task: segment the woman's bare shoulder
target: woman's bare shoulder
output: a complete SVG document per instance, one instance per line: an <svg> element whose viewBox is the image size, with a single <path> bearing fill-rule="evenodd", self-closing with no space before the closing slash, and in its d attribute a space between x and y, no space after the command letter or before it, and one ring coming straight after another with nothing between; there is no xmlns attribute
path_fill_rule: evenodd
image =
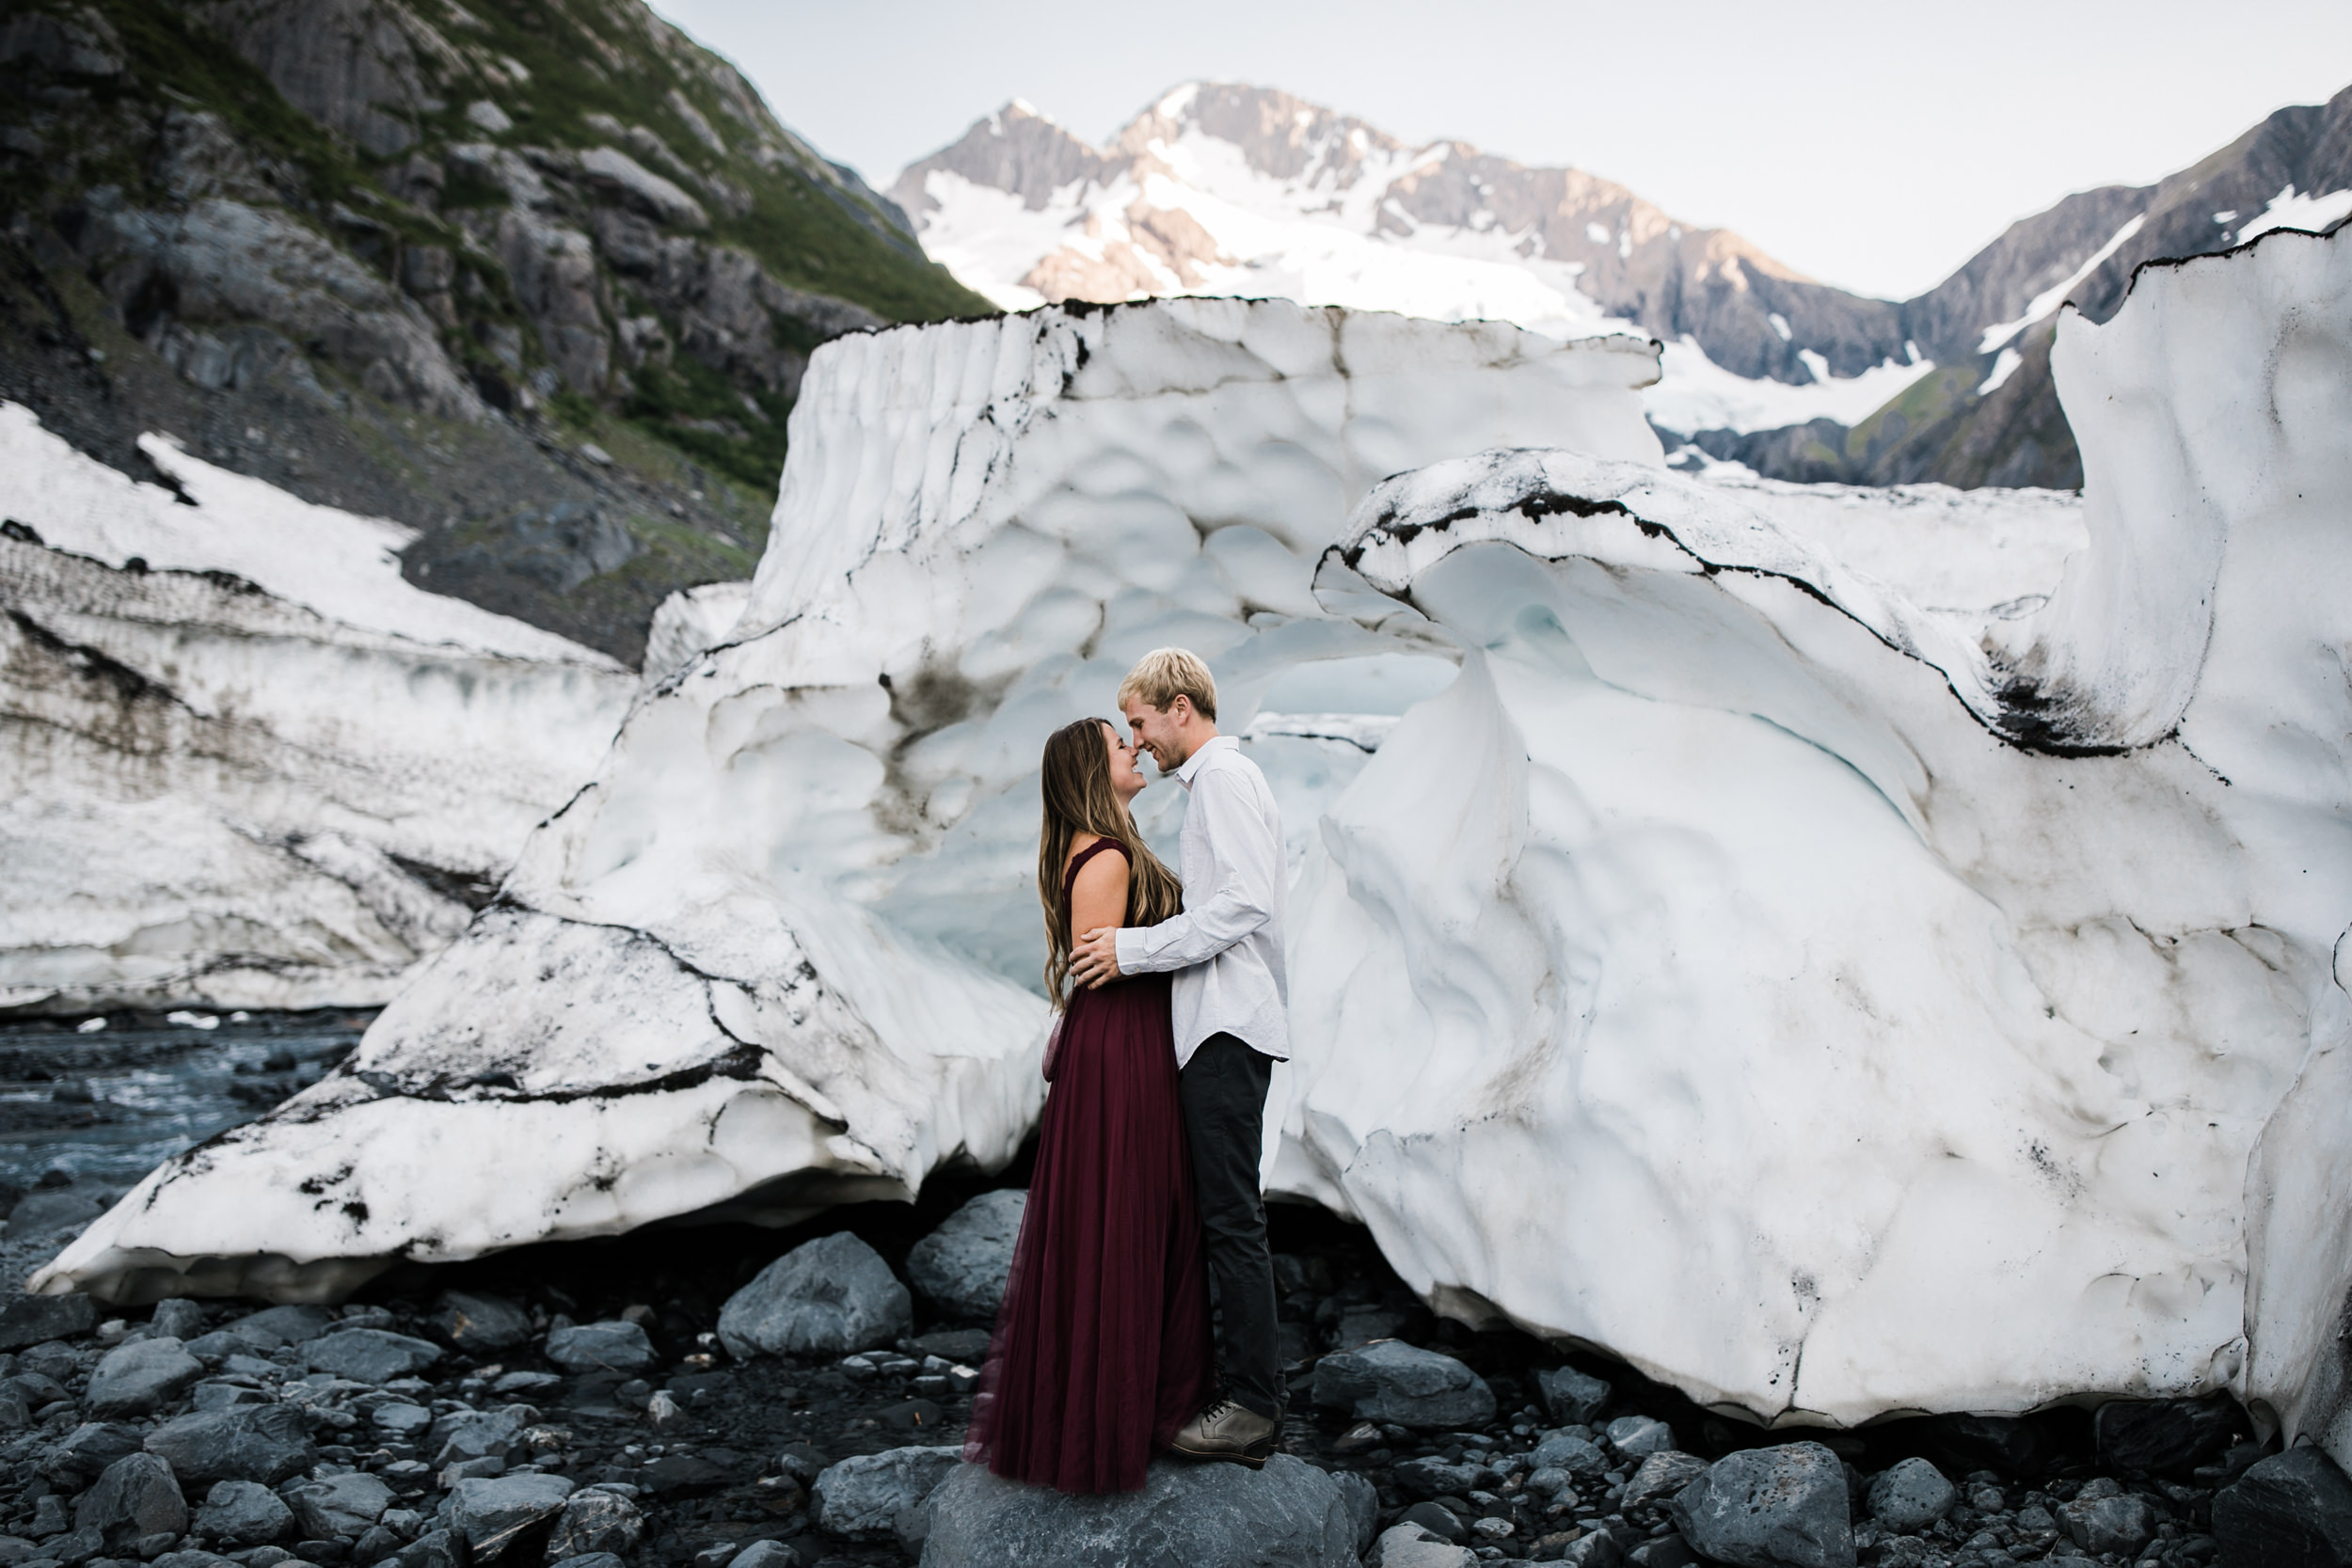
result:
<svg viewBox="0 0 2352 1568"><path fill-rule="evenodd" d="M1065 855L1063 868L1066 873L1070 864L1080 855L1101 841L1104 835L1082 831L1074 833L1070 847Z"/></svg>

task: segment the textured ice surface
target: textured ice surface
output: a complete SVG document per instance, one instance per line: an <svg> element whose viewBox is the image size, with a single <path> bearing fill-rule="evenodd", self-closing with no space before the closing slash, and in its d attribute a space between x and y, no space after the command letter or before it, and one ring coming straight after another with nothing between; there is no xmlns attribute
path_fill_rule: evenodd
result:
<svg viewBox="0 0 2352 1568"><path fill-rule="evenodd" d="M2190 1394L2227 1386L2290 1428L2346 1447L2343 1350L2352 1145L2343 935L2352 901L2347 801L2352 470L2352 243L2281 233L2250 251L2150 270L2109 325L2062 320L2055 365L2087 462L2086 546L2045 603L2022 614L1931 614L1771 522L1782 492L1725 490L1572 453L1492 453L1399 477L1369 498L1321 578L1327 599L1365 619L1406 604L1466 649L1463 677L1405 716L1327 816L1293 896L1294 1078L1276 1184L1364 1217L1401 1273L1443 1306L1603 1345L1708 1402L1778 1419L1847 1421L1901 1409L2014 1410L2080 1393Z"/></svg>
<svg viewBox="0 0 2352 1568"><path fill-rule="evenodd" d="M1270 731L1249 744L1283 793L1294 861L1366 755L1361 739L1454 678L1454 649L1326 615L1310 591L1316 562L1359 497L1388 474L1491 444L1565 446L1657 463L1636 391L1655 374L1654 351L1626 339L1565 345L1502 325L1452 325L1261 302L1187 300L846 338L818 352L799 403L769 552L731 629L720 604L674 604L654 642L681 662L632 713L596 779L532 838L492 909L389 1007L341 1071L262 1119L162 1168L59 1259L43 1282L149 1295L183 1269L197 1289L331 1294L397 1256L441 1259L711 1209L782 1221L848 1196L910 1194L942 1162L1009 1159L1041 1103L1034 762L1049 731L1086 712L1104 713L1131 659L1160 642L1186 642L1216 662L1228 724L1245 732L1259 709L1338 717L1346 735ZM1144 798L1164 832L1181 806L1164 784Z"/></svg>
<svg viewBox="0 0 2352 1568"><path fill-rule="evenodd" d="M19 526L0 548L0 1006L72 1008L134 1004L283 1006L383 1002L419 958L453 940L470 916L454 884L496 879L533 826L594 770L632 693L633 680L600 653L403 581L395 551L410 535L398 525L334 511L201 463L151 436L145 450L187 497L135 481L76 451L18 405L0 404L0 512Z"/></svg>

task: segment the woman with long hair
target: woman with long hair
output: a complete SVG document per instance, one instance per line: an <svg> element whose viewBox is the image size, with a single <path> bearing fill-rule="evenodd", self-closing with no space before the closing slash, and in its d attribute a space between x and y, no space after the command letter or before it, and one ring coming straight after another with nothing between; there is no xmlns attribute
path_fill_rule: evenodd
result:
<svg viewBox="0 0 2352 1568"><path fill-rule="evenodd" d="M1128 804L1145 785L1132 749L1108 721L1088 718L1057 731L1043 749L1039 880L1047 935L1046 990L1060 1015L1045 1069L1050 1084L1025 1212L964 1452L1011 1480L1088 1495L1141 1488L1147 1465L1208 1398L1213 1376L1204 1249L1179 1101L1168 975L1152 974L1069 993L1068 968L1076 935L1101 927L1156 924L1180 912L1182 886L1137 835Z"/></svg>

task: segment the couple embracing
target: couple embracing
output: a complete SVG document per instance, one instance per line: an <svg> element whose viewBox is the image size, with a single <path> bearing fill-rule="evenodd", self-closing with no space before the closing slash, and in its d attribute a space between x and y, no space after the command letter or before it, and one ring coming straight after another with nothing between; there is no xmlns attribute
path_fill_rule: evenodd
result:
<svg viewBox="0 0 2352 1568"><path fill-rule="evenodd" d="M1182 649L1147 654L1117 693L1133 744L1106 721L1085 719L1057 731L1044 747L1039 886L1048 934L1047 990L1061 1012L1044 1070L1050 1083L1028 1200L965 1451L1002 1477L1080 1494L1136 1490L1156 1451L1261 1466L1275 1449L1281 1417L1275 1296L1259 1175L1263 1118L1273 1063L1287 1056L1282 941L1285 865L1277 807L1262 773L1216 725L1216 685L1202 661ZM1147 784L1136 764L1146 752L1187 791L1178 879L1140 841L1128 806ZM1208 1286L1214 1277L1218 1304L1214 1358Z"/></svg>

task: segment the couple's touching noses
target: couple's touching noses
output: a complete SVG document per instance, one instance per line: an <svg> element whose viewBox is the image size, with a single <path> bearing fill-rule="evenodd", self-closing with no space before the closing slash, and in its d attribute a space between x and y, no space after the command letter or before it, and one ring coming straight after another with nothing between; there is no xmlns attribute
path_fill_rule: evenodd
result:
<svg viewBox="0 0 2352 1568"><path fill-rule="evenodd" d="M1059 1014L1045 1062L1049 1088L1026 1209L964 1452L1006 1478L1080 1494L1136 1490L1156 1451L1261 1466L1275 1449L1282 1413L1275 1294L1258 1165L1273 1062L1288 1057L1282 935L1286 878L1279 816L1263 776L1232 737L1217 732L1215 678L1196 655L1171 647L1144 656L1116 694L1133 743L1108 720L1081 719L1049 736L1041 763L1039 890L1047 933L1046 988ZM1129 805L1147 784L1137 756L1145 752L1186 795L1177 869L1171 873L1136 833Z"/></svg>

